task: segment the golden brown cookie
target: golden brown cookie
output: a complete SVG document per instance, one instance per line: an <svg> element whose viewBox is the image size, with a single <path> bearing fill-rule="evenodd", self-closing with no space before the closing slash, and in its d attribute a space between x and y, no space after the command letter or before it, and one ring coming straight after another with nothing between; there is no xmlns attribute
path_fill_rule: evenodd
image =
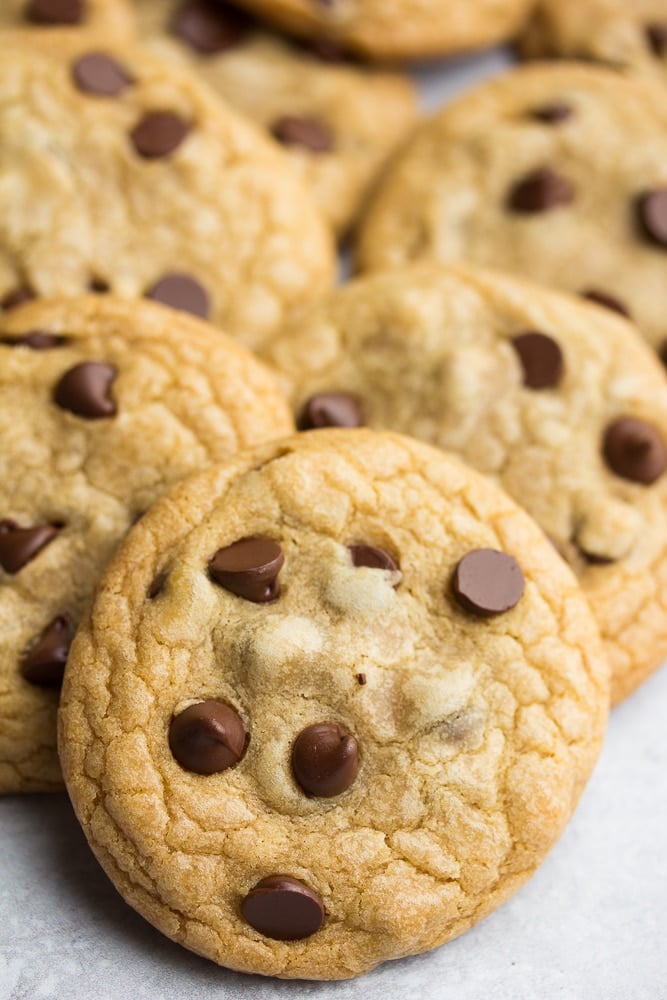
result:
<svg viewBox="0 0 667 1000"><path fill-rule="evenodd" d="M301 427L364 424L410 434L454 452L478 470L494 477L538 522L578 576L600 626L612 670L614 701L624 698L667 658L667 382L660 364L628 324L609 312L503 275L423 263L391 274L370 276L350 284L287 327L266 358L281 371Z"/></svg>
<svg viewBox="0 0 667 1000"><path fill-rule="evenodd" d="M28 27L45 28L61 28L84 27L107 32L129 32L133 24L129 0L2 0L0 7L0 29Z"/></svg>
<svg viewBox="0 0 667 1000"><path fill-rule="evenodd" d="M174 940L230 968L290 978L341 979L362 973L381 961L427 950L461 933L499 905L532 874L563 830L597 756L607 713L608 674L596 626L575 579L534 522L494 485L444 453L411 439L368 431L321 430L251 450L182 484L145 514L115 555L72 647L61 703L59 743L69 794L94 852L125 899Z"/></svg>
<svg viewBox="0 0 667 1000"><path fill-rule="evenodd" d="M185 70L178 70L144 50L84 33L23 33L12 34L0 66L0 307L7 307L29 296L76 295L91 288L111 291L125 298L149 297L208 319L253 347L267 340L293 307L318 296L332 282L334 263L330 232L283 152Z"/></svg>
<svg viewBox="0 0 667 1000"><path fill-rule="evenodd" d="M127 529L170 484L240 448L288 432L293 425L286 404L271 373L240 345L195 319L150 303L128 302L107 296L34 303L0 317L0 609L0 793L45 790L62 787L55 747L55 725L58 691L72 634L104 564Z"/></svg>

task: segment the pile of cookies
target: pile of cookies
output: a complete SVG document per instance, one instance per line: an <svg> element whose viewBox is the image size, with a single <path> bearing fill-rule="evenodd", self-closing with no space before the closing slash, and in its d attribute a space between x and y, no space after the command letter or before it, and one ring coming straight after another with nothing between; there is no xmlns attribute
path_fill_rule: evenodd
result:
<svg viewBox="0 0 667 1000"><path fill-rule="evenodd" d="M67 789L91 847L124 898L167 936L226 967L287 978L338 979L435 947L480 921L531 876L564 830L599 755L610 705L628 696L667 657L667 225L667 21L649 0L628 10L621 0L420 0L402 9L373 0L6 0L0 11L0 592L0 794ZM396 64L506 41L520 35L523 55L587 59L515 68L419 123L415 87ZM360 275L335 291L336 244L346 239Z"/></svg>

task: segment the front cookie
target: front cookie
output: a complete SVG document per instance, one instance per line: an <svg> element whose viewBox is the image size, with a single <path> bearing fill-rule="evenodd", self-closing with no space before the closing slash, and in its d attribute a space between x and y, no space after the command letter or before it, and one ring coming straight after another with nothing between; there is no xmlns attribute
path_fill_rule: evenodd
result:
<svg viewBox="0 0 667 1000"><path fill-rule="evenodd" d="M243 447L285 433L293 426L284 400L271 374L239 345L198 321L149 303L128 303L107 297L36 303L0 318L0 607L0 793L54 789L62 785L55 747L55 726L58 692L72 635L104 564L127 529L168 486L190 473Z"/></svg>
<svg viewBox="0 0 667 1000"><path fill-rule="evenodd" d="M606 717L609 678L595 625L572 575L533 522L493 485L443 453L408 438L365 431L322 430L261 447L187 481L152 508L130 533L104 577L90 614L73 645L63 691L59 744L68 790L94 851L123 896L166 935L228 967L282 977L333 979L357 975L384 960L423 951L462 932L506 899L534 871L563 829L597 756Z"/></svg>

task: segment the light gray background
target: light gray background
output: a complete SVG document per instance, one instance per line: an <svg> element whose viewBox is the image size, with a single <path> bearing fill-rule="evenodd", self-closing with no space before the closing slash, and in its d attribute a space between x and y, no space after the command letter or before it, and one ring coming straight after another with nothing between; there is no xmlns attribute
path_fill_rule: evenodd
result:
<svg viewBox="0 0 667 1000"><path fill-rule="evenodd" d="M0 799L0 1000L284 1000L288 998L335 998L339 1000L393 1000L404 997L436 1000L667 1000L667 672L665 668L614 713L602 758L569 829L534 879L507 905L468 934L433 953L388 965L356 981L334 984L281 982L231 973L185 951L161 936L124 904L91 856L64 795ZM499 71L508 59L499 52L448 67L418 73L427 105L434 106L483 75Z"/></svg>

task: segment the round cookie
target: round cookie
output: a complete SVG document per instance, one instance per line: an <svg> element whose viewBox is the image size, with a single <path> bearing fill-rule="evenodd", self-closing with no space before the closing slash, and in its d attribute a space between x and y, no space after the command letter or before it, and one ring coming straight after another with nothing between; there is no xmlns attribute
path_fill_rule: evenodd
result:
<svg viewBox="0 0 667 1000"><path fill-rule="evenodd" d="M12 35L0 68L0 308L10 306L28 296L75 295L90 289L109 290L123 297L148 297L207 318L253 348L269 338L293 306L317 297L334 279L332 236L284 153L189 74L140 49L79 33L21 33Z"/></svg>
<svg viewBox="0 0 667 1000"><path fill-rule="evenodd" d="M43 790L63 787L55 748L57 695L72 634L104 564L126 530L167 487L188 474L245 446L289 432L293 425L285 401L272 374L244 348L201 322L154 304L124 301L105 296L34 303L0 318L0 584L0 630L3 640L0 662L0 793Z"/></svg>
<svg viewBox="0 0 667 1000"><path fill-rule="evenodd" d="M450 55L499 43L512 37L519 30L534 0L468 0L464 4L458 0L403 0L389 4L384 0L271 0L236 0L240 6L265 17L280 27L301 37L330 40L367 58L380 60L413 59Z"/></svg>
<svg viewBox="0 0 667 1000"><path fill-rule="evenodd" d="M597 61L658 80L663 83L667 82L667 8L663 0L588 0L540 0L521 37L521 52L527 58L552 57Z"/></svg>
<svg viewBox="0 0 667 1000"><path fill-rule="evenodd" d="M409 438L366 431L323 430L261 447L191 478L153 507L128 536L106 573L92 608L73 645L61 702L59 745L70 797L95 853L123 896L166 935L230 968L289 978L336 979L360 974L384 960L427 950L460 933L499 905L534 872L566 824L598 753L607 712L608 673L594 621L573 576L531 519L490 482L439 451Z"/></svg>
<svg viewBox="0 0 667 1000"><path fill-rule="evenodd" d="M12 29L30 26L41 28L58 28L85 27L106 32L129 32L133 25L133 21L128 0L2 0L0 7L0 29Z"/></svg>
<svg viewBox="0 0 667 1000"><path fill-rule="evenodd" d="M282 372L300 427L364 424L410 434L454 452L476 469L492 476L535 518L578 576L600 626L612 672L612 698L619 702L667 658L667 382L660 364L628 324L612 313L500 274L425 263L395 273L358 279L287 327L266 357Z"/></svg>
<svg viewBox="0 0 667 1000"><path fill-rule="evenodd" d="M358 216L366 194L385 161L417 119L416 90L407 77L326 61L327 51L322 59L273 35L229 5L206 0L139 0L137 10L141 41L162 56L195 69L230 104L268 130L285 148L306 185L312 190L321 211L338 233L344 233Z"/></svg>
<svg viewBox="0 0 667 1000"><path fill-rule="evenodd" d="M370 207L360 237L360 267L377 269L423 259L471 263L502 268L581 295L592 295L609 307L630 315L650 342L659 350L667 338L667 211L667 94L662 87L605 70L570 64L527 66L484 85L435 116L418 133L381 184Z"/></svg>

